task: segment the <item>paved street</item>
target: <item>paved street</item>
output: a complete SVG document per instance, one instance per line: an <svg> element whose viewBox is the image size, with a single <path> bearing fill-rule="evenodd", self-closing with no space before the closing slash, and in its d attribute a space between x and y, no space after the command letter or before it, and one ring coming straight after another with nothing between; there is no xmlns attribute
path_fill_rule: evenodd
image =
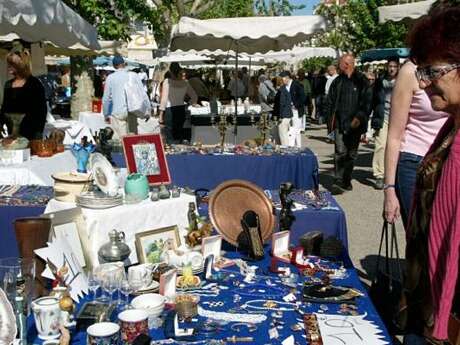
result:
<svg viewBox="0 0 460 345"><path fill-rule="evenodd" d="M357 163L355 167L353 178L353 190L335 197L345 212L347 220L349 248L351 259L365 281L368 280L368 274L372 276L375 269L375 261L378 250L382 225L383 191L375 190L373 186L372 166L373 144L365 145L361 144ZM317 154L320 170L320 182L323 188L327 188L332 183L334 146L325 142L326 132L325 126L311 125L307 131L304 144ZM400 253L403 257L405 248L404 232L401 221L397 226Z"/></svg>

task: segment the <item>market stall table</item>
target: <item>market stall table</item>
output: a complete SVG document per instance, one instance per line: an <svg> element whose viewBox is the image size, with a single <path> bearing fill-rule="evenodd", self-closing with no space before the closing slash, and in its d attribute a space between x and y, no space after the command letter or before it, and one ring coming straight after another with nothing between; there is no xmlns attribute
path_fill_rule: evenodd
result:
<svg viewBox="0 0 460 345"><path fill-rule="evenodd" d="M0 226L1 230L0 253L0 258L14 257L18 257L19 254L13 222L18 218L27 217L37 217L43 214L47 203L53 196L53 188L49 186L18 186L0 185Z"/></svg>
<svg viewBox="0 0 460 345"><path fill-rule="evenodd" d="M43 138L47 138L55 130L60 130L64 131L65 135L63 143L65 145L71 145L75 143L80 143L82 138L85 136L87 137L88 141L92 141L94 144L94 139L92 134L89 128L84 124L78 121L72 120L57 120L53 122L46 123L43 134Z"/></svg>
<svg viewBox="0 0 460 345"><path fill-rule="evenodd" d="M79 116L78 121L88 127L90 131L94 134L102 129L108 127L106 126L110 126L110 124L106 123L104 117L103 113L98 113L86 111L82 112L79 112Z"/></svg>
<svg viewBox="0 0 460 345"><path fill-rule="evenodd" d="M193 326L198 328L196 335L185 339L186 343L192 344L196 340L226 339L233 336L242 337L253 337L250 343L255 344L278 344L292 335L296 343L303 344L307 343L304 337L305 331L301 328L295 331L291 329L292 325L298 324L302 317L301 313L294 311L292 304L284 302L282 298L293 290L289 287L282 285L277 275L269 271L270 258L267 246L264 260L250 264L257 266L257 275L260 275L254 283L241 284L244 278L239 273L236 266L221 270L220 274L224 276L223 280L216 281L219 286L223 286L217 296L209 293L200 293L200 310L195 323L182 325L182 327ZM365 333L350 329L349 322L338 329L335 340L340 339L346 341L339 344L367 345L372 344L392 344L389 335L384 325L359 279L358 274L347 259L345 265L347 269L344 279L334 279L333 284L355 288L364 294L353 302L359 315L376 326L379 339L383 342L376 342L376 336L370 342ZM342 306L338 303L309 303L303 302L299 312L314 312L318 315L330 314L340 316L339 311ZM162 314L163 325L156 328L151 328L149 333L153 340L167 339L171 335L172 319L174 312L168 310ZM209 315L216 311L225 313L213 317L232 318L232 309L236 309L231 322L218 322L217 330L205 332L202 328L205 322L209 323ZM37 337L32 317L29 317L28 339L35 344L43 344ZM271 328L270 323L276 321L274 314L281 312L281 319L282 323L278 323L277 331L279 335L276 339L272 339L269 334ZM83 331L78 332L74 331L72 335L71 344L85 344L87 334ZM254 320L256 331L250 331L246 326L236 332L233 324L249 323L242 317ZM300 291L305 278L300 277L297 285L296 294L297 300L301 301ZM260 301L259 308L255 310L250 308L240 309L248 303L256 304L248 301ZM230 258L240 258L240 253L235 252L225 255ZM273 307L263 307L264 303L269 300L277 304ZM113 322L117 322L117 310L111 317ZM87 296L78 307L91 299ZM201 344L224 344L205 342ZM240 296L241 300L235 300L236 295ZM298 271L292 266L292 271Z"/></svg>
<svg viewBox="0 0 460 345"><path fill-rule="evenodd" d="M193 189L212 189L221 183L230 179L243 179L254 183L264 189L277 190L282 182L292 182L296 188L305 189L315 189L318 185L318 162L314 153L309 148L297 154L275 154L268 156L223 154L175 154L166 156L171 176L172 184L183 187L189 187ZM113 158L118 167L126 167L125 161L122 154L114 154Z"/></svg>
<svg viewBox="0 0 460 345"><path fill-rule="evenodd" d="M51 175L57 172L68 171L75 171L77 167L76 159L71 152L67 150L61 153L58 153L51 157L47 158L43 158L36 156L32 156L30 160L21 164L9 165L0 165L0 185L39 185L52 186L54 182Z"/></svg>
<svg viewBox="0 0 460 345"><path fill-rule="evenodd" d="M93 264L99 263L98 251L102 245L109 241L109 232L114 229L124 232L126 237L126 243L130 246L131 254L129 258L131 264L138 263L135 245L135 234L140 232L157 229L170 226L177 225L181 235L185 235L188 224L187 213L190 202L195 202L195 197L182 193L179 198L172 198L153 202L148 199L135 204L126 204L116 207L98 210L96 209L82 208L82 213L86 223L86 231L90 246L88 254ZM49 213L69 209L75 207L75 203L66 203L51 199L46 208L45 213ZM181 237L181 242L184 242L183 237Z"/></svg>

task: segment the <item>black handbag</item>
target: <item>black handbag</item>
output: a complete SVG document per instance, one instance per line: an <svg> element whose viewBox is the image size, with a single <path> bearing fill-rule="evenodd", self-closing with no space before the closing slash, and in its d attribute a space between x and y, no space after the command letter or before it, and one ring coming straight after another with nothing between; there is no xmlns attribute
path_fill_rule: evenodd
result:
<svg viewBox="0 0 460 345"><path fill-rule="evenodd" d="M391 224L391 234L389 230L388 223L385 221L382 228L381 238L380 242L375 275L370 288L369 294L382 320L385 324L390 334L397 334L402 332L400 320L396 320L399 316L400 302L403 290L403 277L396 234L396 230L395 223ZM382 258L382 248L385 244L385 254ZM391 262L392 260L396 261L396 270Z"/></svg>

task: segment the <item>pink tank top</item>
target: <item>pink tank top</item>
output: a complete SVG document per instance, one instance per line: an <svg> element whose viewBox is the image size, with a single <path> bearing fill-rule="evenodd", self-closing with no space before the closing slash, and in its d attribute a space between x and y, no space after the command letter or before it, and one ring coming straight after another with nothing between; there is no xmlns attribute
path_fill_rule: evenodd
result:
<svg viewBox="0 0 460 345"><path fill-rule="evenodd" d="M410 106L409 114L404 137L401 144L401 152L412 153L423 157L429 149L442 126L443 126L449 115L449 114L442 112L432 110L430 99L424 90L419 90L413 95L412 102Z"/></svg>

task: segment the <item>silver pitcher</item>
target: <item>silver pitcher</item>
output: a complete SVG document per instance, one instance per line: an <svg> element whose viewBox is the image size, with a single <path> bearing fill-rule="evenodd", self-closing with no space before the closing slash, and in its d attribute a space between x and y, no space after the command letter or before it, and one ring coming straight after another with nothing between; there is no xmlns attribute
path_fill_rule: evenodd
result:
<svg viewBox="0 0 460 345"><path fill-rule="evenodd" d="M123 261L128 258L131 252L130 248L125 242L125 235L123 231L118 231L114 229L109 233L110 242L106 243L107 244L102 245L98 252L99 258L103 260L103 262L112 262Z"/></svg>

